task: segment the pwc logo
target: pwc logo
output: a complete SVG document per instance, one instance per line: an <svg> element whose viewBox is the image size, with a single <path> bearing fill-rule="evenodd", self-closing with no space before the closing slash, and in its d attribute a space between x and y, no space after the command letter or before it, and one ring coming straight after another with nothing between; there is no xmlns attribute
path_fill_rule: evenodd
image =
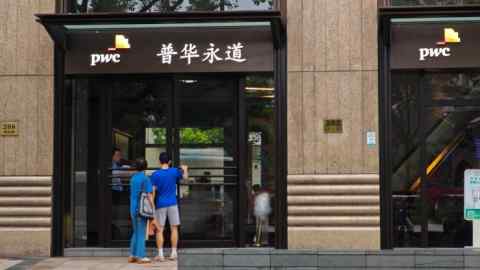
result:
<svg viewBox="0 0 480 270"><path fill-rule="evenodd" d="M447 57L451 56L451 47L438 47L436 48L419 48L419 60L424 61L428 58L437 58L441 56L443 57ZM443 40L436 43L439 46L444 46L450 44L456 44L461 43L461 39L459 33L452 28L445 28L444 31Z"/></svg>
<svg viewBox="0 0 480 270"><path fill-rule="evenodd" d="M121 59L121 54L116 51L131 49L130 48L130 44L128 38L127 39L124 35L118 34L115 37L114 47L106 49L110 53L95 53L90 55L90 66L95 66L98 64L119 63Z"/></svg>

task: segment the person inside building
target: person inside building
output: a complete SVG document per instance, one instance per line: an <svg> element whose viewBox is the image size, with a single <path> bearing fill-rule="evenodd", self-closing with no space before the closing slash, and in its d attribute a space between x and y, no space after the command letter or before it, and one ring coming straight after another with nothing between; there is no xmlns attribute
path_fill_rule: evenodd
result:
<svg viewBox="0 0 480 270"><path fill-rule="evenodd" d="M146 168L148 167L146 160L140 159L135 162L136 172L130 179L130 212L133 232L131 237L130 248L130 255L128 259L128 263L139 263L143 264L152 262L146 256L145 238L146 236L147 219L139 214L139 203L140 195L143 191L149 194L148 198L153 207L154 203L153 198L153 189L149 178L145 173Z"/></svg>
<svg viewBox="0 0 480 270"><path fill-rule="evenodd" d="M160 169L152 173L152 180L156 211L155 212L155 222L158 227L156 235L158 254L155 258L156 261L165 261L163 250L164 239L163 232L167 217L169 222L171 231L171 244L172 250L169 259L172 260L176 260L177 256L178 234L178 228L180 224L180 219L177 198L177 186L180 180L188 178L188 166L182 166L181 169L171 167L171 161L167 153L163 152L159 155Z"/></svg>
<svg viewBox="0 0 480 270"><path fill-rule="evenodd" d="M262 188L257 188L254 197L254 215L256 219L256 229L255 242L255 246L259 246L264 245L268 243L268 235L269 217L272 211L271 202L271 192L268 188L264 187Z"/></svg>
<svg viewBox="0 0 480 270"><path fill-rule="evenodd" d="M122 170L121 171L122 166L121 162L122 158L122 151L118 148L114 148L112 151L112 191L114 191L115 192L111 195L115 197L116 197L117 192L122 192L123 190L121 178Z"/></svg>

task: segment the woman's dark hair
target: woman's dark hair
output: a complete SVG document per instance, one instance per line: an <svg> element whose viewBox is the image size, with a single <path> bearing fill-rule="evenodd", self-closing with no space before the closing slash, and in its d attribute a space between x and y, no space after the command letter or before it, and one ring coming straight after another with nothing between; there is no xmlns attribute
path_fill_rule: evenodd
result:
<svg viewBox="0 0 480 270"><path fill-rule="evenodd" d="M147 169L148 165L147 161L144 159L137 159L135 162L135 167L137 171L143 171Z"/></svg>

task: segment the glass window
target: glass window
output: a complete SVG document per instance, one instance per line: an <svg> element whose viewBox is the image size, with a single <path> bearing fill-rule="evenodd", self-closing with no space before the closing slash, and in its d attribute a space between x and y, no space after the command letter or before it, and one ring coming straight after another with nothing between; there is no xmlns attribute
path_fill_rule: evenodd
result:
<svg viewBox="0 0 480 270"><path fill-rule="evenodd" d="M275 201L275 178L276 151L275 144L276 140L275 127L275 93L273 77L268 75L262 76L258 75L246 76L246 85L245 89L247 120L248 141L247 162L247 179L246 183L249 196L246 227L247 237L247 245L258 246L272 246L275 242L275 213L274 209Z"/></svg>
<svg viewBox="0 0 480 270"><path fill-rule="evenodd" d="M241 10L245 11L252 10L270 10L274 9L274 0L68 0L66 1L72 1L71 11L75 13L117 12L137 13L146 12L177 12L200 11L232 11Z"/></svg>
<svg viewBox="0 0 480 270"><path fill-rule="evenodd" d="M458 97L471 98L477 90L476 73L460 71L447 73L429 72L422 74L414 72L396 72L392 74L391 140L390 144L392 175L393 239L395 247L421 246L442 247L462 247L471 245L472 237L472 224L463 219L463 177L465 170L478 167L475 141L480 135L479 123L480 115L480 108L475 106L465 106L465 102L457 103ZM451 99L450 106L431 106L431 99ZM421 85L426 93L421 101Z"/></svg>
<svg viewBox="0 0 480 270"><path fill-rule="evenodd" d="M420 129L418 113L420 109L419 105L419 76L414 73L394 73L392 76L392 128L391 132L392 136L391 143L396 146L391 148L392 156L392 189L393 223L394 233L393 231L394 246L398 247L411 246L419 246L421 238L421 202L420 191L418 188L418 178L420 174Z"/></svg>
<svg viewBox="0 0 480 270"><path fill-rule="evenodd" d="M428 137L426 142L427 164L427 180L424 186L426 193L425 202L428 225L428 245L434 247L457 247L472 246L472 226L470 222L463 220L463 180L465 170L478 168L478 161L475 154L476 150L475 141L479 136L478 121L480 114L480 108L442 107L440 108L431 108L427 110L427 115L441 116L441 121L446 125L439 125L438 131Z"/></svg>
<svg viewBox="0 0 480 270"><path fill-rule="evenodd" d="M441 73L427 73L425 76L425 89L429 98L436 100L449 100L457 98L468 99L480 99L480 73L476 72L469 72Z"/></svg>
<svg viewBox="0 0 480 270"><path fill-rule="evenodd" d="M458 5L476 5L480 4L480 0L389 0L391 1L386 1L386 5L395 7L396 6L437 6Z"/></svg>

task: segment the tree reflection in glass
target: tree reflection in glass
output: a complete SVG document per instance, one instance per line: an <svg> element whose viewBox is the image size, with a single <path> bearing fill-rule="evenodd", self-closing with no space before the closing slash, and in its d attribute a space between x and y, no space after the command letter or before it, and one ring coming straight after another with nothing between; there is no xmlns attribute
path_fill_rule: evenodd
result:
<svg viewBox="0 0 480 270"><path fill-rule="evenodd" d="M274 0L73 0L73 4L72 11L78 13L116 12L138 13L147 12L171 12L194 11L222 11L245 10L271 10L274 5Z"/></svg>

